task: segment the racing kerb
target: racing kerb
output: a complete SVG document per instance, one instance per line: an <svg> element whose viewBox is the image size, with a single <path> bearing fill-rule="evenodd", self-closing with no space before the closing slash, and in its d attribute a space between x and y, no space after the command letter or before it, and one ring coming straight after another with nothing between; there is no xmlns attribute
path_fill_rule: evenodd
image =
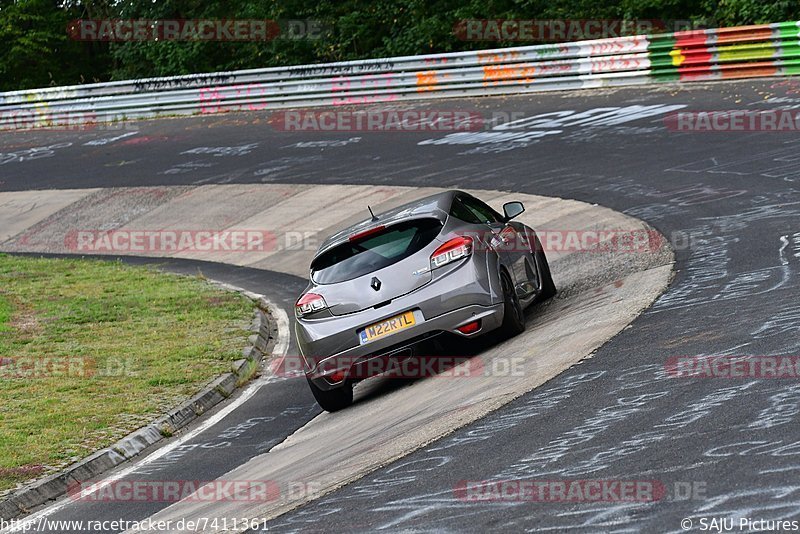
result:
<svg viewBox="0 0 800 534"><path fill-rule="evenodd" d="M347 105L422 99L509 94L670 82L686 82L799 74L800 70L799 21L624 37L453 53L398 57L111 82L0 93L0 130L74 125L163 116L188 115L298 107Z"/></svg>

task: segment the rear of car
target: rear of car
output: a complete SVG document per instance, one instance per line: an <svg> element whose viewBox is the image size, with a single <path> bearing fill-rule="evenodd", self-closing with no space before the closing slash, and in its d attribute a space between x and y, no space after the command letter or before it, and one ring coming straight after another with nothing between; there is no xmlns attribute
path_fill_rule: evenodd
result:
<svg viewBox="0 0 800 534"><path fill-rule="evenodd" d="M521 249L502 250L510 232L531 236L538 243L532 230L511 220L525 209L518 203L506 203L503 216L464 192L452 191L426 198L365 221L328 238L321 246L310 266L310 283L295 305L295 330L305 372L314 396L325 410L334 411L352 404L354 382L382 372L387 368L382 363L421 355L420 350L431 338L444 334L471 338L500 328L504 335L511 336L525 330L523 308L540 295L551 296L556 290L535 282L545 279L552 285L543 252L539 249L534 256L527 240Z"/></svg>

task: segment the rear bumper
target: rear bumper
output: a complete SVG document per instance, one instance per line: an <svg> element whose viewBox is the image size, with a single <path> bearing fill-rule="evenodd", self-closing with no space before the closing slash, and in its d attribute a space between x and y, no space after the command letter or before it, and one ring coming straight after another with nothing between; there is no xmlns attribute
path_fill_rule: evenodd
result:
<svg viewBox="0 0 800 534"><path fill-rule="evenodd" d="M336 380L330 376L343 371L347 376L362 379L377 373L368 373L367 368L386 369L381 365L370 366L369 362L378 359L414 357L421 355L416 351L420 345L445 332L450 332L465 337L476 337L499 327L503 319L503 304L499 303L491 306L472 305L459 308L430 319L426 319L409 328L372 343L356 346L325 358L314 360L304 357L307 377L320 389L327 390L343 385L344 380ZM455 328L477 320L481 320L481 329L471 334L461 334Z"/></svg>

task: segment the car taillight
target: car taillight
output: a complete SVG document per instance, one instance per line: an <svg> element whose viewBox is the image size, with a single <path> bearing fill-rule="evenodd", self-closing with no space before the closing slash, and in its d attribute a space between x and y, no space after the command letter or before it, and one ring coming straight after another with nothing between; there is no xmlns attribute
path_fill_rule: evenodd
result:
<svg viewBox="0 0 800 534"><path fill-rule="evenodd" d="M306 293L299 298L295 305L295 313L297 317L302 317L314 312L327 308L327 304L322 296L314 293Z"/></svg>
<svg viewBox="0 0 800 534"><path fill-rule="evenodd" d="M431 269L435 269L468 256L472 253L473 240L469 237L463 236L459 236L448 241L438 248L431 256Z"/></svg>

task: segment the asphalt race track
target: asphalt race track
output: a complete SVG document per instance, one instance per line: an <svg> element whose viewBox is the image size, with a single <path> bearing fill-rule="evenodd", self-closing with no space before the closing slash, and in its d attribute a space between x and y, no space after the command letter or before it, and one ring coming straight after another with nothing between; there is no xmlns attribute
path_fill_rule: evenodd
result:
<svg viewBox="0 0 800 534"><path fill-rule="evenodd" d="M273 531L372 531L377 529L421 531L552 530L682 532L688 517L698 532L703 518L800 519L800 431L800 383L795 378L671 378L666 363L676 356L800 355L798 280L800 264L800 162L796 132L678 132L669 128L664 118L674 110L776 109L780 106L800 106L800 83L776 79L681 87L637 88L374 107L381 109L467 110L487 116L518 113L531 120L480 132L286 132L275 130L276 117L266 112L135 123L117 131L3 133L0 137L0 191L177 185L291 183L426 186L497 190L569 198L605 206L644 220L673 241L677 272L669 289L654 305L592 356L538 388L481 419L315 501L266 523ZM277 444L319 414L303 381L286 380L269 384L239 410L183 448L183 455L158 466L157 478L218 477L237 466L218 461L214 447L235 448L242 463ZM472 502L456 491L466 480L567 480L654 481L665 493L649 502ZM160 259L170 270L202 270L206 275L268 295L288 306L305 284L297 277L217 264ZM167 504L120 505L68 503L50 519L145 518Z"/></svg>

